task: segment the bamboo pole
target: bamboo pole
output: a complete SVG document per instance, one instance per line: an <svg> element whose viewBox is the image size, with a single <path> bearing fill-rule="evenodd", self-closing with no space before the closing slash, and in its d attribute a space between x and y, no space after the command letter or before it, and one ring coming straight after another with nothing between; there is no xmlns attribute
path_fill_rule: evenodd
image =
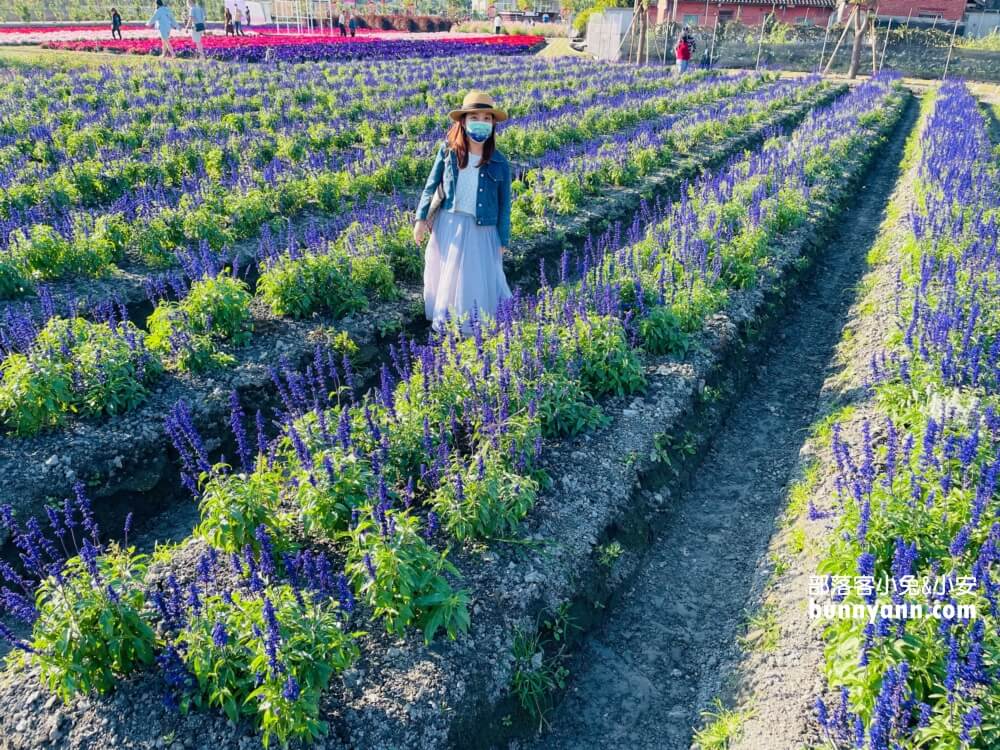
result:
<svg viewBox="0 0 1000 750"><path fill-rule="evenodd" d="M952 57L956 33L957 35L957 29L961 16L956 18L952 33L945 69L941 80L946 80Z"/></svg>
<svg viewBox="0 0 1000 750"><path fill-rule="evenodd" d="M832 20L833 16L831 15L829 19L827 24L819 63L817 67L817 73L822 68L825 57L825 50L826 50L830 33L831 25L830 21Z"/></svg>
<svg viewBox="0 0 1000 750"><path fill-rule="evenodd" d="M712 68L714 64L714 50L719 22L719 14L717 13L713 29L713 33L710 45L709 56L709 68Z"/></svg>
<svg viewBox="0 0 1000 750"><path fill-rule="evenodd" d="M766 15L762 20L761 24L755 68L755 71L759 71L760 61L761 56L763 39L767 17Z"/></svg>
<svg viewBox="0 0 1000 750"><path fill-rule="evenodd" d="M869 14L870 18L870 31L869 35L872 55L872 76L874 77L877 73L877 49L876 26L878 11L877 7L873 13L874 14Z"/></svg>
<svg viewBox="0 0 1000 750"><path fill-rule="evenodd" d="M843 32L832 52L830 58L823 71L823 75L828 74L836 55L846 36L854 20L858 10L858 6L855 6L847 21Z"/></svg>
<svg viewBox="0 0 1000 750"><path fill-rule="evenodd" d="M887 30L884 41L883 48L878 69L880 73L883 67L886 55L888 42L892 27L893 22L894 18L890 18L889 24Z"/></svg>

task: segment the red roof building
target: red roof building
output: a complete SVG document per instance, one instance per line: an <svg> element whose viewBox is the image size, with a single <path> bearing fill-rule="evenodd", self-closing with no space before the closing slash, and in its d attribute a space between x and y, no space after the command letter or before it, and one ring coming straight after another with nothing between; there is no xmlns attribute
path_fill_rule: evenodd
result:
<svg viewBox="0 0 1000 750"><path fill-rule="evenodd" d="M749 25L757 25L773 11L779 22L793 25L800 24L826 25L832 14L836 15L843 2L836 0L714 0L657 0L663 7L663 19L668 21L673 11L676 22L691 26L713 26L716 21L736 21ZM967 0L878 0L877 7L879 18L920 19L926 22L935 19L946 22L961 19L966 9ZM656 16L659 7L650 14Z"/></svg>
<svg viewBox="0 0 1000 750"><path fill-rule="evenodd" d="M966 10L967 0L878 0L878 13L880 18L893 17L899 19L907 18L931 20L935 18L953 22L962 18Z"/></svg>
<svg viewBox="0 0 1000 750"><path fill-rule="evenodd" d="M657 0L664 5L664 20L668 20L676 2L675 20L679 23L690 26L714 26L717 17L720 22L738 22L748 25L757 25L773 11L777 20L787 24L802 24L825 25L837 7L837 0L787 0L779 2L756 0L693 0ZM950 0L937 0L937 2L950 2Z"/></svg>

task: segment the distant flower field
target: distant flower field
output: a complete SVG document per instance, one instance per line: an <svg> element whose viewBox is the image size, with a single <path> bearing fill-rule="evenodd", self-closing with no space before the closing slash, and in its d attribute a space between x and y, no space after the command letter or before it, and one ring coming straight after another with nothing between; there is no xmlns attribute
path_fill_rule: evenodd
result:
<svg viewBox="0 0 1000 750"><path fill-rule="evenodd" d="M209 34L202 38L206 54L215 59L239 62L259 62L265 60L301 62L306 61L335 60L425 58L448 56L481 54L512 55L529 53L545 42L541 36L487 36L435 34L407 34L400 32L365 32L354 37L342 37L330 34L294 34L254 33L244 37ZM99 51L138 54L159 54L161 45L157 34L144 34L122 40L89 38L80 40L44 42L43 47L76 51ZM182 55L191 55L196 50L190 36L177 31L172 38L173 47Z"/></svg>

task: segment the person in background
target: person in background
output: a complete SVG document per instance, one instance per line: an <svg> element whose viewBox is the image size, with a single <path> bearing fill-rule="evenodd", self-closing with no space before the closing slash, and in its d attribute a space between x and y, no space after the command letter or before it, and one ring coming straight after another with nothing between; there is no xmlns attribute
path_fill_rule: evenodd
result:
<svg viewBox="0 0 1000 750"><path fill-rule="evenodd" d="M419 246L429 237L425 250L424 283L425 316L438 331L449 319L458 323L463 334L471 333L470 318L475 315L495 316L501 302L512 296L503 269L503 256L510 240L511 194L510 163L496 147L496 124L507 119L507 114L497 107L487 92L472 90L465 96L461 108L448 113L452 123L438 152L417 207L413 238ZM434 198L440 188L443 198L429 223L428 218Z"/></svg>
<svg viewBox="0 0 1000 750"><path fill-rule="evenodd" d="M498 35L501 33L502 25L502 18L499 12L497 12L494 21L494 33Z"/></svg>
<svg viewBox="0 0 1000 750"><path fill-rule="evenodd" d="M245 4L245 21L244 25L248 30L251 25L251 15L250 11L249 4Z"/></svg>
<svg viewBox="0 0 1000 750"><path fill-rule="evenodd" d="M113 7L111 10L111 14L112 38L122 39L121 29L122 19L120 14L117 9Z"/></svg>
<svg viewBox="0 0 1000 750"><path fill-rule="evenodd" d="M340 36L344 38L347 34L346 25L346 20L343 11L340 11L338 18L338 27L340 32Z"/></svg>
<svg viewBox="0 0 1000 750"><path fill-rule="evenodd" d="M682 36L689 48L692 57L696 51L697 45L695 37L690 27L685 25L683 28Z"/></svg>
<svg viewBox="0 0 1000 750"><path fill-rule="evenodd" d="M164 5L163 0L156 0L156 10L146 25L151 28L155 25L160 35L162 48L164 57L175 57L174 51L170 43L169 37L172 29L180 28L169 8Z"/></svg>
<svg viewBox="0 0 1000 750"><path fill-rule="evenodd" d="M691 49L683 35L678 40L675 50L675 55L677 63L677 69L679 76L687 72L691 58Z"/></svg>
<svg viewBox="0 0 1000 750"><path fill-rule="evenodd" d="M351 14L349 20L349 28L351 37L355 37L358 23L356 18L354 14Z"/></svg>
<svg viewBox="0 0 1000 750"><path fill-rule="evenodd" d="M232 12L227 5L224 10L225 32L225 36L235 36Z"/></svg>
<svg viewBox="0 0 1000 750"><path fill-rule="evenodd" d="M203 60L205 59L205 54L202 42L202 36L206 27L206 15L204 9L200 4L199 0L188 0L188 18L184 27L191 29L192 40L195 45L198 57Z"/></svg>
<svg viewBox="0 0 1000 750"><path fill-rule="evenodd" d="M243 15L240 3L237 2L235 5L231 14L233 20L234 30L234 35L242 36L246 36L242 29L242 25Z"/></svg>

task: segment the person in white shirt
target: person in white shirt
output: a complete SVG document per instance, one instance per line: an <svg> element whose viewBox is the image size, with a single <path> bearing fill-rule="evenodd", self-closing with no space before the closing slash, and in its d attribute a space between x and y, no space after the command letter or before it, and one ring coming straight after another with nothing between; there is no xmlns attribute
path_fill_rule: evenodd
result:
<svg viewBox="0 0 1000 750"><path fill-rule="evenodd" d="M242 28L242 23L245 16L243 3L237 0L234 5L232 12L234 27L234 34L240 36L246 36Z"/></svg>
<svg viewBox="0 0 1000 750"><path fill-rule="evenodd" d="M501 33L502 25L502 18L498 11L494 19L494 24L495 34L499 35Z"/></svg>
<svg viewBox="0 0 1000 750"><path fill-rule="evenodd" d="M174 57L175 53L170 43L169 38L171 30L179 27L169 8L164 5L163 0L156 0L156 10L146 25L151 28L155 25L160 35L163 53L164 57Z"/></svg>
<svg viewBox="0 0 1000 750"><path fill-rule="evenodd" d="M188 18L185 27L191 29L192 40L196 47L198 57L203 60L205 59L205 54L202 42L202 36L205 29L206 17L205 11L198 0L188 0Z"/></svg>
<svg viewBox="0 0 1000 750"><path fill-rule="evenodd" d="M345 14L341 11L338 17L338 25L340 32L340 36L344 37L347 36L346 21Z"/></svg>

